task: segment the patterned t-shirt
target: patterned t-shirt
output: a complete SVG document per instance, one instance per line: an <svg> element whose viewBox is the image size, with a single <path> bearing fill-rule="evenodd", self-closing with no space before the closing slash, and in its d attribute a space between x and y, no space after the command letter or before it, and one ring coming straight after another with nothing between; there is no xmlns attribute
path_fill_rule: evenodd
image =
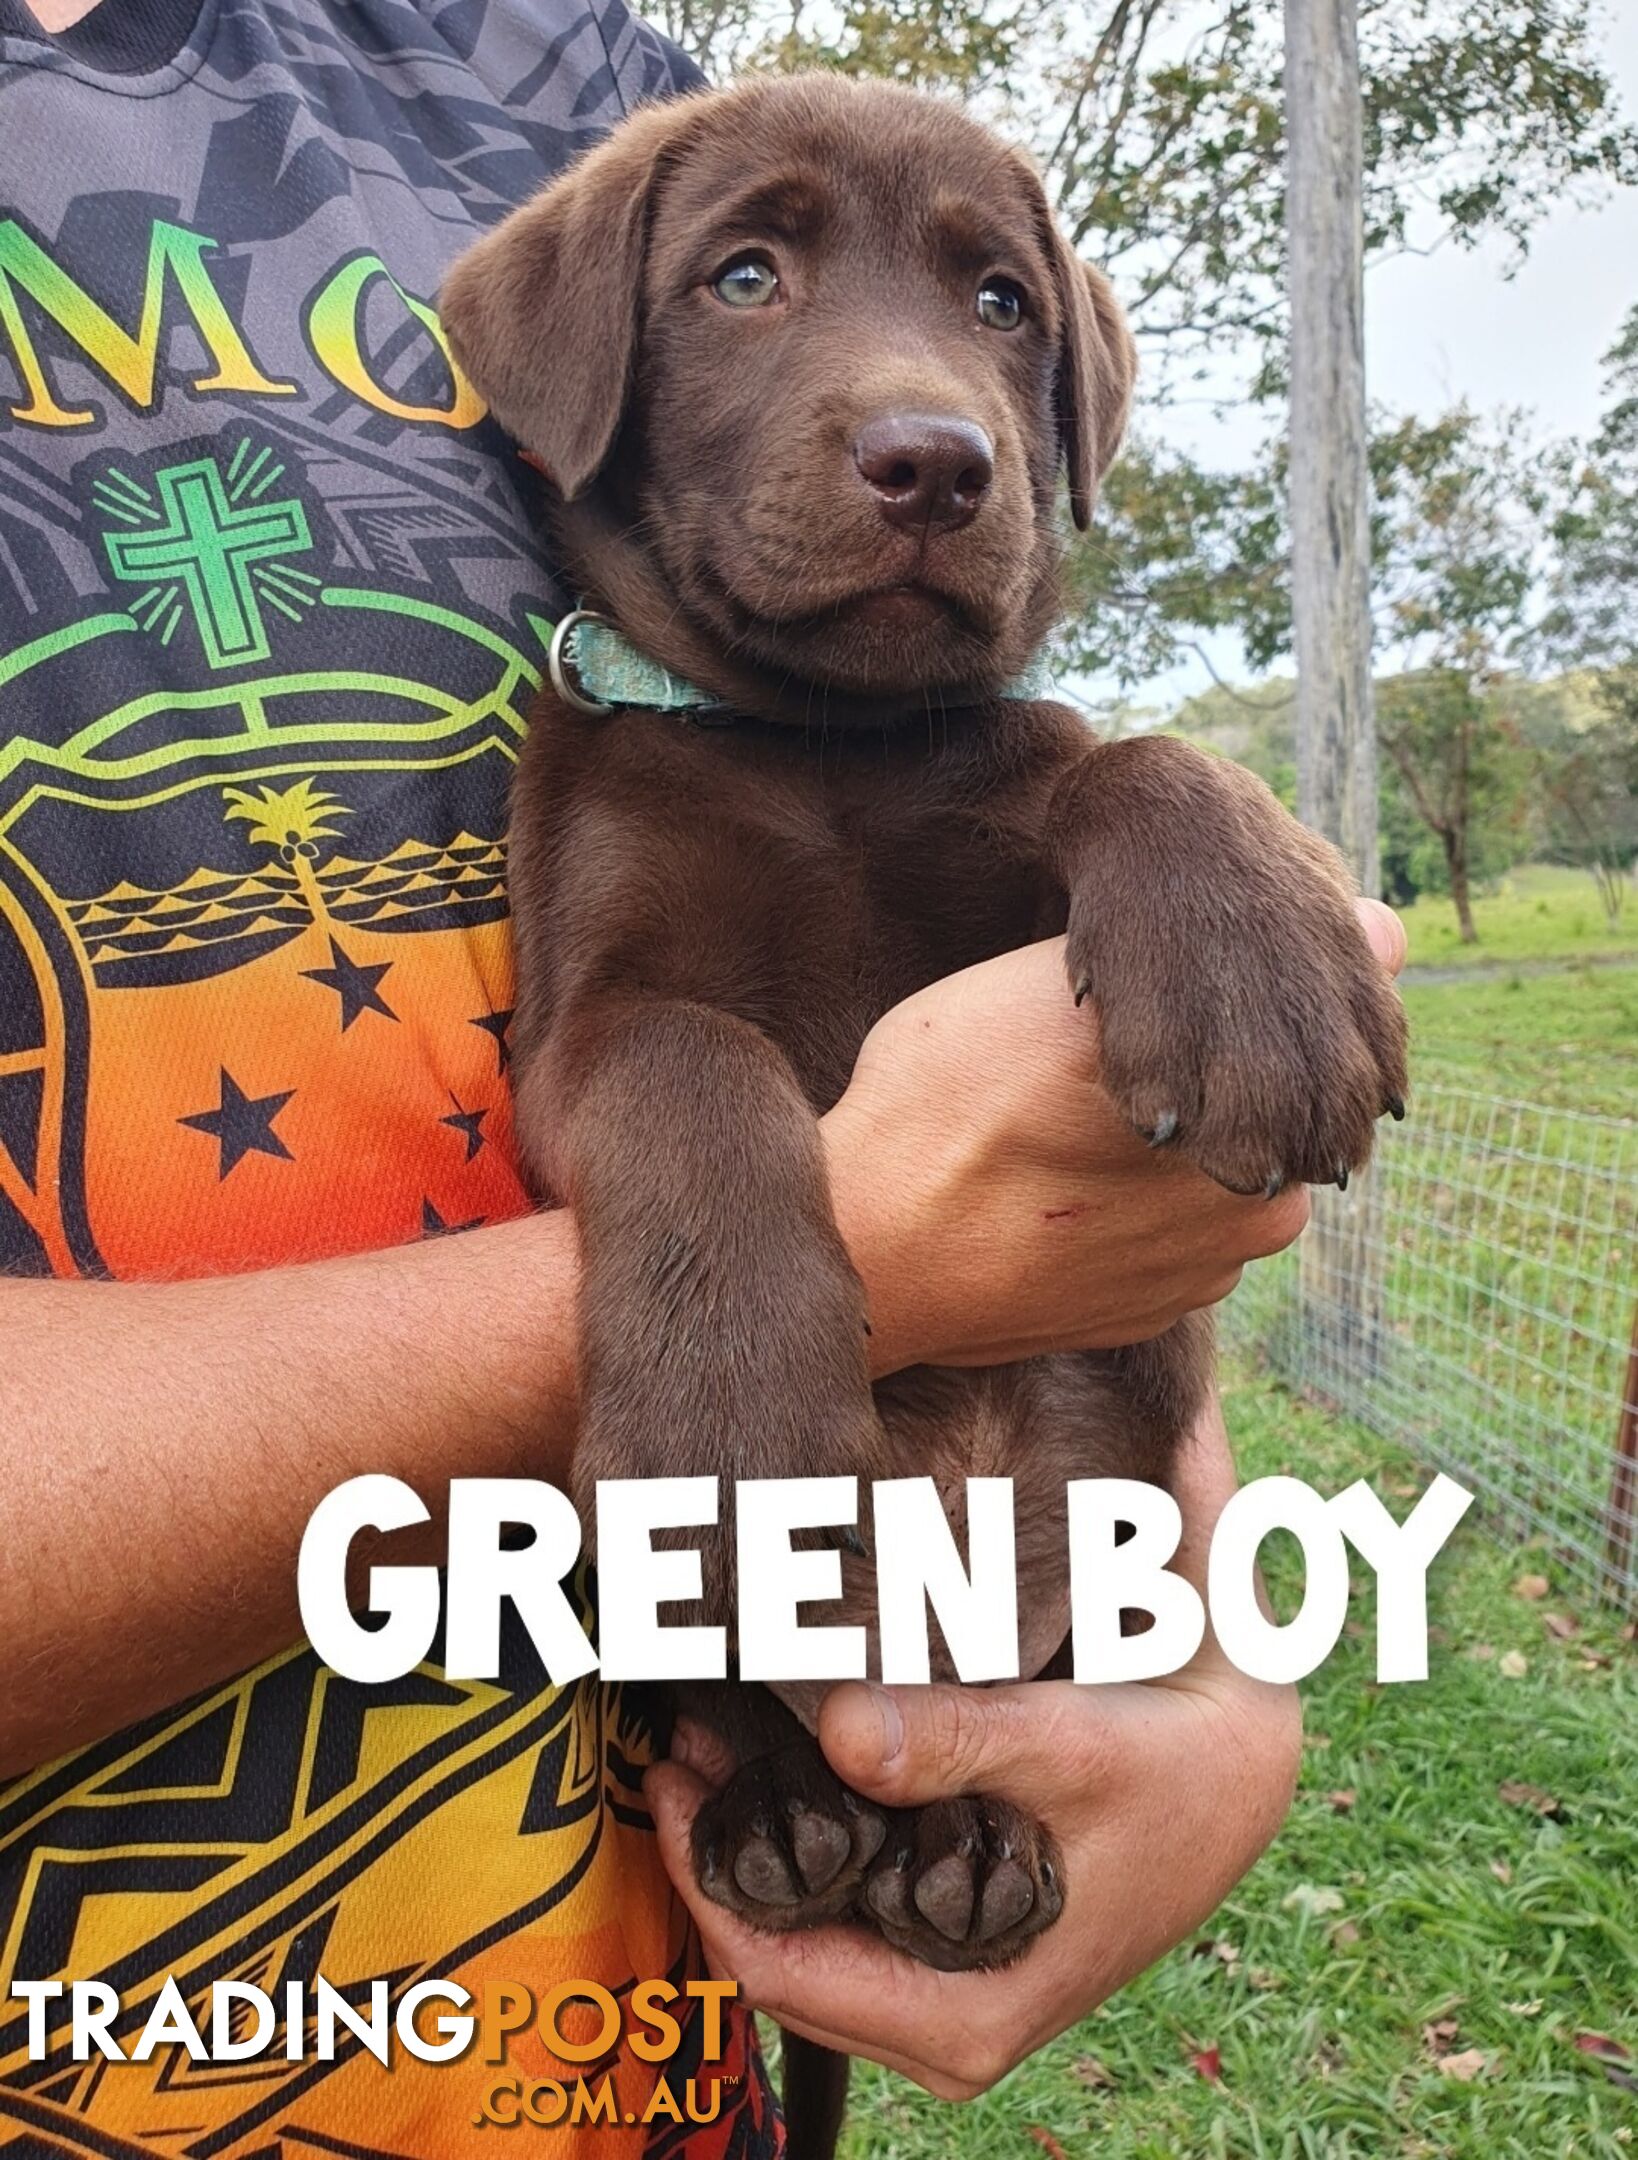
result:
<svg viewBox="0 0 1638 2160"><path fill-rule="evenodd" d="M48 40L19 0L0 0L0 1267L66 1276L211 1274L460 1231L522 1209L505 1078L511 998L503 848L506 786L559 605L535 541L535 481L451 365L431 304L450 260L633 103L698 81L690 65L613 0L106 0L76 31ZM399 1684L362 1689L327 1673L305 1648L0 1790L0 2155L456 2156L475 2140L472 2075L399 2056L389 2074L345 2036L336 2062L206 2064L166 2045L143 2065L76 2064L56 2023L46 2061L30 2062L14 1980L103 1978L119 1990L127 2046L167 1973L192 2004L218 1979L325 1979L360 2001L382 1977L394 1997L423 1975L532 1984L680 1974L690 1951L640 1800L644 1731L633 1707L590 1685L555 1692L521 1641L495 1683L452 1682L430 1664ZM720 2119L689 2151L769 2152L778 2135L746 2026L735 2023ZM587 2133L606 2160L631 2160L646 2134L620 2125ZM640 2106L656 2072L622 2058L621 2106ZM532 2152L567 2151L571 2133L528 2129Z"/></svg>

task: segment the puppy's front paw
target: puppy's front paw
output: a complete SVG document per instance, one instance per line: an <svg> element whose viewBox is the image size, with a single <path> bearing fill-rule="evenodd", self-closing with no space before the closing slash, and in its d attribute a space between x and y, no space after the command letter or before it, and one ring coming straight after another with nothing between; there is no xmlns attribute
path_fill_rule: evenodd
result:
<svg viewBox="0 0 1638 2160"><path fill-rule="evenodd" d="M1292 1182L1342 1185L1369 1157L1377 1119L1404 1113L1407 1032L1402 1007L1356 916L1338 859L1247 776L1225 767L1204 792L1237 796L1234 818L1201 816L1192 838L1174 834L1141 864L1129 854L1089 850L1071 898L1067 961L1074 996L1097 1006L1104 1083L1136 1127L1156 1146L1174 1146L1230 1191L1271 1195Z"/></svg>
<svg viewBox="0 0 1638 2160"><path fill-rule="evenodd" d="M746 1763L722 1791L702 1805L693 1825L692 1848L696 1878L707 1895L752 1925L774 1933L809 1927L846 1915L854 1906L868 1868L886 1839L886 1819L837 1780L812 1741Z"/></svg>
<svg viewBox="0 0 1638 2160"><path fill-rule="evenodd" d="M1053 1842L1042 1827L1002 1800L964 1796L896 1816L891 1833L872 1869L865 1896L866 1912L893 1946L924 1963L945 1970L991 1969L1012 1962L1063 1910L1062 1870Z"/></svg>

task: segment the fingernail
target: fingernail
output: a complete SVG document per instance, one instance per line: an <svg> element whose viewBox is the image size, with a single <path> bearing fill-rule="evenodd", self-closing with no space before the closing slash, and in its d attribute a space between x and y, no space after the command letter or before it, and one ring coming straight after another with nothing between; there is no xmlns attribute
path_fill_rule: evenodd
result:
<svg viewBox="0 0 1638 2160"><path fill-rule="evenodd" d="M880 1722L880 1748L883 1767L891 1765L902 1749L905 1736L902 1716L896 1700L883 1689L870 1684L868 1691Z"/></svg>

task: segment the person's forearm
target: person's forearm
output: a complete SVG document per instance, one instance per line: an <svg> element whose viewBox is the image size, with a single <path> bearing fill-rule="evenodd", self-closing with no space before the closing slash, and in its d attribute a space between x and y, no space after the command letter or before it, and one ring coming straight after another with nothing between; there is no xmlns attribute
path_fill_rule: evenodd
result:
<svg viewBox="0 0 1638 2160"><path fill-rule="evenodd" d="M240 1276L176 1283L64 1283L0 1278L0 1640L7 1644L7 1684L0 1692L0 1777L37 1765L225 1678L299 1639L295 1565L307 1517L326 1492L353 1475L384 1471L414 1485L439 1520L451 1476L530 1475L566 1482L575 1437L578 1255L572 1216L562 1212L392 1250ZM395 1558L442 1549L407 1532L393 1544ZM354 1552L360 1582L373 1553L361 1538Z"/></svg>
<svg viewBox="0 0 1638 2160"><path fill-rule="evenodd" d="M295 1561L307 1516L326 1491L355 1473L386 1472L405 1479L440 1513L448 1478L460 1475L566 1476L574 1437L577 1258L572 1218L560 1213L354 1258L204 1282L112 1285L0 1280L0 1398L5 1474L0 1486L0 1638L7 1650L0 1714L0 1774L24 1769L172 1703L298 1640Z"/></svg>

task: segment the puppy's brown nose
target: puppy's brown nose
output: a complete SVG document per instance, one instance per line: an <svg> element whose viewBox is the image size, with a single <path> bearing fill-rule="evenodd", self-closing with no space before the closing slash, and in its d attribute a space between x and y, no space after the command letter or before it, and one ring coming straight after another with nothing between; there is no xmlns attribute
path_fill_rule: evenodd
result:
<svg viewBox="0 0 1638 2160"><path fill-rule="evenodd" d="M863 425L854 443L854 459L860 475L877 499L882 515L893 525L907 530L954 529L966 524L976 513L993 477L993 447L985 431L973 422L950 416L894 411L874 418Z"/></svg>

